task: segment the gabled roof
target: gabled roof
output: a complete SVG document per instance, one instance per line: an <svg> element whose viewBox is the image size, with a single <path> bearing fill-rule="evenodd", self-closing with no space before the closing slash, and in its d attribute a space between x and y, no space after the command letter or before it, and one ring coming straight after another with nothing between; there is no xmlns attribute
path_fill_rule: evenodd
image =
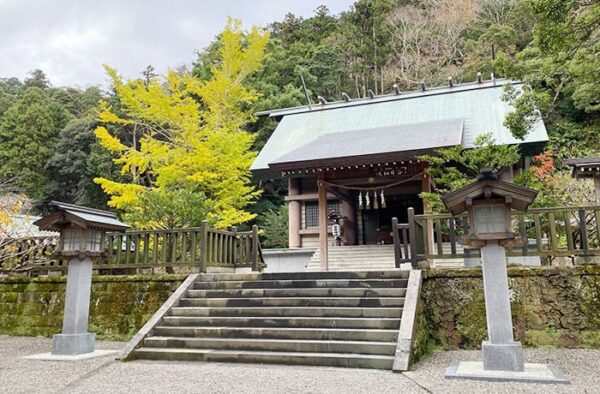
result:
<svg viewBox="0 0 600 394"><path fill-rule="evenodd" d="M108 230L123 230L130 227L130 226L118 220L115 214L111 212L54 201L50 202L51 207L55 208L55 212L33 223L43 230L60 231L61 226L70 223L84 229L89 227L100 228Z"/></svg>
<svg viewBox="0 0 600 394"><path fill-rule="evenodd" d="M382 96L344 102L339 102L292 108L262 113L281 120L279 124L254 162L251 169L257 176L276 177L280 173L270 168L271 164L281 163L292 158L297 162L304 160L321 160L313 152L315 146L321 143L331 143L330 138L340 141L346 138L353 139L359 134L364 135L364 141L381 139L418 139L429 138L417 132L422 130L421 125L429 123L438 125L458 119L463 119L462 147L473 148L475 139L482 134L491 133L497 144L523 144L544 143L549 139L541 117L534 124L531 131L523 141L515 139L503 124L506 115L514 110L510 104L502 100L504 84L511 83L519 91L523 85L514 81L494 81ZM338 144L334 157L354 157L358 152L348 144ZM408 151L397 151L399 157L404 154ZM414 126L414 132L407 131ZM335 137L325 137L335 133ZM303 158L302 152L308 153ZM394 129L398 135L394 136Z"/></svg>
<svg viewBox="0 0 600 394"><path fill-rule="evenodd" d="M394 155L394 159L410 159L419 154L430 153L434 148L449 147L462 144L464 121L460 119L452 119L444 121L429 122L391 127L385 127L328 134L323 135L295 150L277 159L269 164L274 169L283 168L287 169L323 165L331 166L342 165L352 158L354 164L366 164L376 155L383 157L387 155ZM397 155L400 151L404 155Z"/></svg>
<svg viewBox="0 0 600 394"><path fill-rule="evenodd" d="M519 185L498 179L497 176L489 171L483 170L476 181L459 189L446 193L441 197L443 202L446 207L453 215L457 215L467 211L467 200L475 200L485 196L487 198L497 197L504 198L509 197L511 200L511 207L518 211L526 211L537 195L537 191L524 186Z"/></svg>
<svg viewBox="0 0 600 394"><path fill-rule="evenodd" d="M572 176L575 178L589 178L597 176L600 172L600 157L588 157L584 158L573 158L564 160L564 164L568 165L572 167Z"/></svg>

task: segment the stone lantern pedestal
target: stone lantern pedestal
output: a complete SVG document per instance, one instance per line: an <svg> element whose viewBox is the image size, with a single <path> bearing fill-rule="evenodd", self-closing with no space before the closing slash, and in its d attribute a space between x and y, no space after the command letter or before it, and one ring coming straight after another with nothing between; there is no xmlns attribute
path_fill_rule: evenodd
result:
<svg viewBox="0 0 600 394"><path fill-rule="evenodd" d="M65 301L62 333L53 335L52 354L59 355L69 355L93 352L95 343L95 334L88 332L89 308L89 304L91 292L92 268L92 260L89 258L80 259L74 257L69 263Z"/></svg>

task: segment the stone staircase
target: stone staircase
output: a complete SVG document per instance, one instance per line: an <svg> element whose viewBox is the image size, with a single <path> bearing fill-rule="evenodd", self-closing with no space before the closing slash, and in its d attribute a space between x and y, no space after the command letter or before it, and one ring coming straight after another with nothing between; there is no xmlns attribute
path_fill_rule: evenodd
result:
<svg viewBox="0 0 600 394"><path fill-rule="evenodd" d="M371 270L378 271L395 269L394 252L393 245L357 245L353 246L330 246L328 249L329 271L356 271ZM321 271L319 260L320 254L318 248L306 267L306 271Z"/></svg>
<svg viewBox="0 0 600 394"><path fill-rule="evenodd" d="M199 275L172 305L133 346L128 358L154 360L214 361L227 362L266 363L392 369L409 271L390 271L274 273Z"/></svg>

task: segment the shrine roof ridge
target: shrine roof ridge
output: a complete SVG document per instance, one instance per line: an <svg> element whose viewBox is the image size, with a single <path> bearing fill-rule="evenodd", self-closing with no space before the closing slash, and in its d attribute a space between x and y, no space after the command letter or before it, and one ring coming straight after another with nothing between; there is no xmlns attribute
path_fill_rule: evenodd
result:
<svg viewBox="0 0 600 394"><path fill-rule="evenodd" d="M503 79L493 79L493 80L478 82L478 81L461 84L448 85L431 88L424 90L415 90L397 93L396 92L368 97L360 98L347 101L343 100L292 107L261 111L256 113L257 116L267 116L278 118L288 115L310 112L316 112L341 108L373 104L386 102L419 98L438 95L449 94L482 89L497 88L502 88L505 84L516 85L521 85L522 82L513 80Z"/></svg>

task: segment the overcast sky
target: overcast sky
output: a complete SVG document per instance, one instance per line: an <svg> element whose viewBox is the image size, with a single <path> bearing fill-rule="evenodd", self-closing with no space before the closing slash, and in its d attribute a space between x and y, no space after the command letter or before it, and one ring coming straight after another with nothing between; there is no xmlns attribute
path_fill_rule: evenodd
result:
<svg viewBox="0 0 600 394"><path fill-rule="evenodd" d="M101 65L106 64L116 68L124 77L138 77L140 71L150 64L162 73L169 67L177 67L184 64L190 64L195 58L194 51L205 47L224 26L228 16L241 18L246 28L255 25L264 26L270 22L280 20L288 12L307 17L312 15L315 8L321 4L326 4L334 15L349 8L353 1L347 0L161 0L0 0L0 77L25 77L29 70L40 68L46 72L54 86L76 85L82 87L98 84L105 87L107 80Z"/></svg>

